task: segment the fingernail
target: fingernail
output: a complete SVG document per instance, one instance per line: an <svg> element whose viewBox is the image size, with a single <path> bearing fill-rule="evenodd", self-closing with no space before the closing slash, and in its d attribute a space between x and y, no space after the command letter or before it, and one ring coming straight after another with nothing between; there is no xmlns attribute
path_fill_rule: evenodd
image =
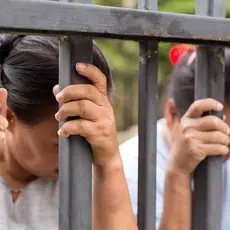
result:
<svg viewBox="0 0 230 230"><path fill-rule="evenodd" d="M58 84L54 86L54 90L57 91L59 91L59 85Z"/></svg>
<svg viewBox="0 0 230 230"><path fill-rule="evenodd" d="M57 94L56 97L57 101L60 102L63 98L63 93L61 92Z"/></svg>
<svg viewBox="0 0 230 230"><path fill-rule="evenodd" d="M84 70L86 68L86 64L82 63L78 63L77 65L77 69L82 70Z"/></svg>
<svg viewBox="0 0 230 230"><path fill-rule="evenodd" d="M55 115L56 120L58 120L59 122L60 117L60 113L58 111Z"/></svg>
<svg viewBox="0 0 230 230"><path fill-rule="evenodd" d="M68 137L69 136L63 129L59 129L58 131L58 135L62 137Z"/></svg>
<svg viewBox="0 0 230 230"><path fill-rule="evenodd" d="M61 136L62 136L62 130L60 130L62 129L58 130L58 135Z"/></svg>
<svg viewBox="0 0 230 230"><path fill-rule="evenodd" d="M221 110L224 108L224 105L220 103L218 103L218 109Z"/></svg>

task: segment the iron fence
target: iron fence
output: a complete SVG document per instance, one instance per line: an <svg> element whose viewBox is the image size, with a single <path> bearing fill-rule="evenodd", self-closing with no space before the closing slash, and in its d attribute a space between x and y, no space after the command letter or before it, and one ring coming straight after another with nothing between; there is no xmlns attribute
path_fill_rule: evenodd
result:
<svg viewBox="0 0 230 230"><path fill-rule="evenodd" d="M184 42L198 45L195 84L195 99L210 97L223 101L224 97L224 47L230 45L230 20L224 18L225 14L225 0L196 0L196 15L191 15L157 12L157 0L138 0L139 9L132 9L109 7L92 5L91 0L85 0L50 2L52 1L0 0L0 32L31 34L47 34L60 37L60 61L59 80L61 88L71 84L90 83L80 77L76 78L76 74L73 67L76 62L92 62L92 37L114 38L138 41L140 43L139 106L139 152L143 153L139 155L138 223L140 230L153 230L155 226L156 154L156 122L158 51L158 42ZM76 136L59 141L60 171L59 230L90 230L92 214L92 163L90 146L80 137ZM193 230L214 230L221 229L221 171L222 165L220 157L209 157L199 166L195 173L195 186L193 204Z"/></svg>

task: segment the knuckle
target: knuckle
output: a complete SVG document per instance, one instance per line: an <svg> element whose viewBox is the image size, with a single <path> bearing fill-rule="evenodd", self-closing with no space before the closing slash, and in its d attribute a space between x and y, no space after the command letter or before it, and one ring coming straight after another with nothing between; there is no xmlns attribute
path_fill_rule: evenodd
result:
<svg viewBox="0 0 230 230"><path fill-rule="evenodd" d="M229 145L230 143L230 137L228 135L226 138L226 144Z"/></svg>
<svg viewBox="0 0 230 230"><path fill-rule="evenodd" d="M66 104L64 104L60 107L59 112L59 114L62 118L65 114L66 108Z"/></svg>
<svg viewBox="0 0 230 230"><path fill-rule="evenodd" d="M107 78L106 77L102 77L101 81L103 85L107 85Z"/></svg>
<svg viewBox="0 0 230 230"><path fill-rule="evenodd" d="M93 95L95 94L95 87L92 85L87 85L86 92L86 94Z"/></svg>
<svg viewBox="0 0 230 230"><path fill-rule="evenodd" d="M87 101L83 100L79 101L79 115L80 117L84 117L86 113Z"/></svg>
<svg viewBox="0 0 230 230"><path fill-rule="evenodd" d="M218 118L214 116L209 116L208 120L212 123L214 128L217 129L219 127L220 123L220 122L219 118Z"/></svg>
<svg viewBox="0 0 230 230"><path fill-rule="evenodd" d="M200 106L200 104L203 102L201 100L197 100L193 102L195 103L192 104L192 108L195 109Z"/></svg>
<svg viewBox="0 0 230 230"><path fill-rule="evenodd" d="M214 141L219 140L220 142L220 136L218 132L214 132L212 135L211 139L210 137L211 141ZM221 139L222 139L222 138L221 137Z"/></svg>
<svg viewBox="0 0 230 230"><path fill-rule="evenodd" d="M93 67L95 71L100 72L102 71L97 67L98 66L92 65L92 69Z"/></svg>
<svg viewBox="0 0 230 230"><path fill-rule="evenodd" d="M221 149L223 155L225 155L229 153L229 148L228 147L223 145Z"/></svg>
<svg viewBox="0 0 230 230"><path fill-rule="evenodd" d="M110 119L106 119L100 122L99 121L97 127L98 129L100 134L105 137L109 137L111 135L113 123Z"/></svg>
<svg viewBox="0 0 230 230"><path fill-rule="evenodd" d="M189 128L190 127L188 119L182 119L180 123L180 126L182 133L185 133Z"/></svg>
<svg viewBox="0 0 230 230"><path fill-rule="evenodd" d="M63 98L63 101L69 101L71 99L71 95L69 89L70 88L67 88L63 90L62 93L63 97L62 95Z"/></svg>
<svg viewBox="0 0 230 230"><path fill-rule="evenodd" d="M202 145L197 145L197 146L193 148L193 153L192 151L193 157L194 159L198 161L202 161L203 160L207 157L207 153L206 152L201 146Z"/></svg>
<svg viewBox="0 0 230 230"><path fill-rule="evenodd" d="M64 124L61 129L62 131L62 135L67 137L68 136L70 135L69 128L68 130L68 125Z"/></svg>
<svg viewBox="0 0 230 230"><path fill-rule="evenodd" d="M77 120L74 122L74 129L76 130L75 133L81 136L85 136L83 134L83 124L81 123L83 123L81 119Z"/></svg>
<svg viewBox="0 0 230 230"><path fill-rule="evenodd" d="M194 113L198 113L198 115L201 111L200 105L199 102L195 102L193 109Z"/></svg>
<svg viewBox="0 0 230 230"><path fill-rule="evenodd" d="M199 161L200 161L204 160L207 156L207 154L204 150L200 150L195 153L194 154L194 158Z"/></svg>
<svg viewBox="0 0 230 230"><path fill-rule="evenodd" d="M196 112L200 112L201 109L199 108L202 107L203 103L202 104L202 100L196 100L196 102L195 100L191 106L191 109Z"/></svg>
<svg viewBox="0 0 230 230"><path fill-rule="evenodd" d="M192 142L193 138L193 136L191 132L188 132L184 134L184 138L185 142L189 144L190 143Z"/></svg>

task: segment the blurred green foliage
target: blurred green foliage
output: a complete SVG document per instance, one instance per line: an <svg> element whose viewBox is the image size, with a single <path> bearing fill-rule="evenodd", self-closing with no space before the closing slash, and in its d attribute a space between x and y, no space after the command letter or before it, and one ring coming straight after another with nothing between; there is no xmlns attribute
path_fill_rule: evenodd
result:
<svg viewBox="0 0 230 230"><path fill-rule="evenodd" d="M118 129L119 130L124 130L137 123L138 95L138 50L139 50L137 42L117 40L98 39L97 42L106 56L112 68L115 83L114 102L114 106ZM166 83L166 79L167 73L172 69L168 59L168 52L172 45L168 43L160 43L159 48L159 67L158 80L159 90L158 97L161 101ZM195 0L158 0L159 11L166 12L194 14L195 8ZM130 7L137 8L137 0L93 0L94 4L118 7ZM227 16L230 16L230 0L226 0ZM159 117L161 115L161 109L159 105ZM163 102L158 104L163 106Z"/></svg>

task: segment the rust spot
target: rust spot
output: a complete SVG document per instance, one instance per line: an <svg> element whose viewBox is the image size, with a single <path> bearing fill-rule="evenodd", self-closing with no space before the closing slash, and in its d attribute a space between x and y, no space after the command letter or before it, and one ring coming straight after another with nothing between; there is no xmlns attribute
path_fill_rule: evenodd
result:
<svg viewBox="0 0 230 230"><path fill-rule="evenodd" d="M221 41L230 41L230 36L226 36L228 37L222 37L218 39Z"/></svg>
<svg viewBox="0 0 230 230"><path fill-rule="evenodd" d="M153 51L149 50L145 53L145 55L144 56L140 56L139 61L141 64L146 64L148 60L152 57L153 52L155 53L157 52L155 51L151 52Z"/></svg>
<svg viewBox="0 0 230 230"><path fill-rule="evenodd" d="M169 35L168 34L164 29L165 28L163 28L158 24L156 24L154 29L150 31L144 33L144 35L149 36L161 37L165 37Z"/></svg>

